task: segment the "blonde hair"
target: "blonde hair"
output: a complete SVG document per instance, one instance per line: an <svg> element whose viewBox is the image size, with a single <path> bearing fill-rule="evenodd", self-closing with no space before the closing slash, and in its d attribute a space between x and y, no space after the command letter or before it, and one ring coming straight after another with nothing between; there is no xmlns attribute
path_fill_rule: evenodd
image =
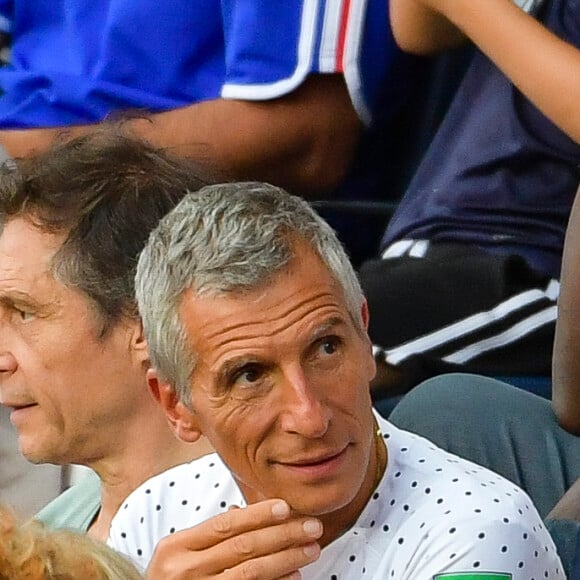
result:
<svg viewBox="0 0 580 580"><path fill-rule="evenodd" d="M64 580L142 580L143 577L129 561L103 543L81 534L64 530L50 530L41 523L32 519L20 524L12 511L0 505L0 580L49 580L53 579Z"/></svg>

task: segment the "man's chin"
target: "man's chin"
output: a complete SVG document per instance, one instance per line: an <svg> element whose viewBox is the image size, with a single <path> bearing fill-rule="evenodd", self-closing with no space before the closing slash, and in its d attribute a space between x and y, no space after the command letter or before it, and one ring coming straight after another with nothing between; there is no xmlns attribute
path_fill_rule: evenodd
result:
<svg viewBox="0 0 580 580"><path fill-rule="evenodd" d="M26 460L30 463L35 465L39 465L49 463L57 463L57 462L43 454L39 454L34 452L27 452L21 451L21 453Z"/></svg>
<svg viewBox="0 0 580 580"><path fill-rule="evenodd" d="M342 493L329 491L317 497L312 493L312 498L296 497L287 497L285 498L294 512L307 516L316 517L322 517L340 513L344 510L348 510L355 500L354 494L349 490Z"/></svg>
<svg viewBox="0 0 580 580"><path fill-rule="evenodd" d="M40 449L37 447L27 445L23 441L20 445L20 453L29 463L37 465L51 463L49 464L62 465L66 463L59 455L50 452L44 449Z"/></svg>

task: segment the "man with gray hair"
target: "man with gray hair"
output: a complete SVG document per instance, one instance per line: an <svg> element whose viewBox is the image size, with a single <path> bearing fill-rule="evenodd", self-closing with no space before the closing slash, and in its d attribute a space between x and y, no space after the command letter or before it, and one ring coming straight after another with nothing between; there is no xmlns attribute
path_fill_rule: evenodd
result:
<svg viewBox="0 0 580 580"><path fill-rule="evenodd" d="M502 477L439 449L427 440L394 427L372 410L369 386L376 369L367 332L369 313L355 273L333 230L304 201L276 187L259 183L232 183L206 187L186 197L154 230L140 258L136 278L137 297L154 369L149 370L148 381L180 439L190 442L205 434L218 453L166 471L146 482L131 494L113 520L109 542L148 570L148 578L359 578L436 579L464 577L486 579L565 578L556 550L527 494Z"/></svg>

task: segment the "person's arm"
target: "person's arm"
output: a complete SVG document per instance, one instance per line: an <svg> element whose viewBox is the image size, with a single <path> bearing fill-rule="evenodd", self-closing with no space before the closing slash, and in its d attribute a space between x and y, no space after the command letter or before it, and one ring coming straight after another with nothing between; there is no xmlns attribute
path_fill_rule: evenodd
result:
<svg viewBox="0 0 580 580"><path fill-rule="evenodd" d="M179 154L207 161L227 178L269 181L304 195L326 192L331 189L342 179L349 167L362 127L350 99L343 77L337 74L311 76L296 90L281 98L263 101L251 101L216 99L130 121L136 132L156 145L169 148ZM62 129L31 129L23 130L0 131L0 142L11 157L25 156L49 146ZM92 130L94 126L64 128L64 134L71 136Z"/></svg>
<svg viewBox="0 0 580 580"><path fill-rule="evenodd" d="M564 244L561 277L561 286L558 307L553 355L552 376L552 404L559 423L564 429L580 436L580 275L580 189L571 210Z"/></svg>
<svg viewBox="0 0 580 580"><path fill-rule="evenodd" d="M563 520L572 520L580 523L580 478L575 481L550 512L547 517L547 519Z"/></svg>
<svg viewBox="0 0 580 580"><path fill-rule="evenodd" d="M393 35L398 46L405 52L421 55L431 55L462 44L467 39L464 33L442 13L420 0L390 0L390 19Z"/></svg>
<svg viewBox="0 0 580 580"><path fill-rule="evenodd" d="M560 39L510 0L487 0L483 3L470 0L391 0L391 18L394 35L401 48L410 52L427 53L457 42L459 30L477 45L545 115L576 141L580 143L580 73L580 49Z"/></svg>

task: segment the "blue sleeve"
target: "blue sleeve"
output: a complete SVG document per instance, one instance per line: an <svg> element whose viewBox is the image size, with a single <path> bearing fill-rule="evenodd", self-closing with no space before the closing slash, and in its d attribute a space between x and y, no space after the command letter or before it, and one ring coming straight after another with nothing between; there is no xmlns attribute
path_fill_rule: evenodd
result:
<svg viewBox="0 0 580 580"><path fill-rule="evenodd" d="M369 121L389 71L389 64L399 52L395 45L389 26L387 0L286 0L282 2L269 0L222 0L226 53L226 76L222 97L255 100L276 98L290 92L300 85L310 73L338 73L344 75L354 107L363 121Z"/></svg>
<svg viewBox="0 0 580 580"><path fill-rule="evenodd" d="M293 76L299 64L298 45L302 31L302 12L304 5L309 3L298 0L286 0L282 2L273 2L269 0L222 0L222 5L226 51L226 85L269 85Z"/></svg>

